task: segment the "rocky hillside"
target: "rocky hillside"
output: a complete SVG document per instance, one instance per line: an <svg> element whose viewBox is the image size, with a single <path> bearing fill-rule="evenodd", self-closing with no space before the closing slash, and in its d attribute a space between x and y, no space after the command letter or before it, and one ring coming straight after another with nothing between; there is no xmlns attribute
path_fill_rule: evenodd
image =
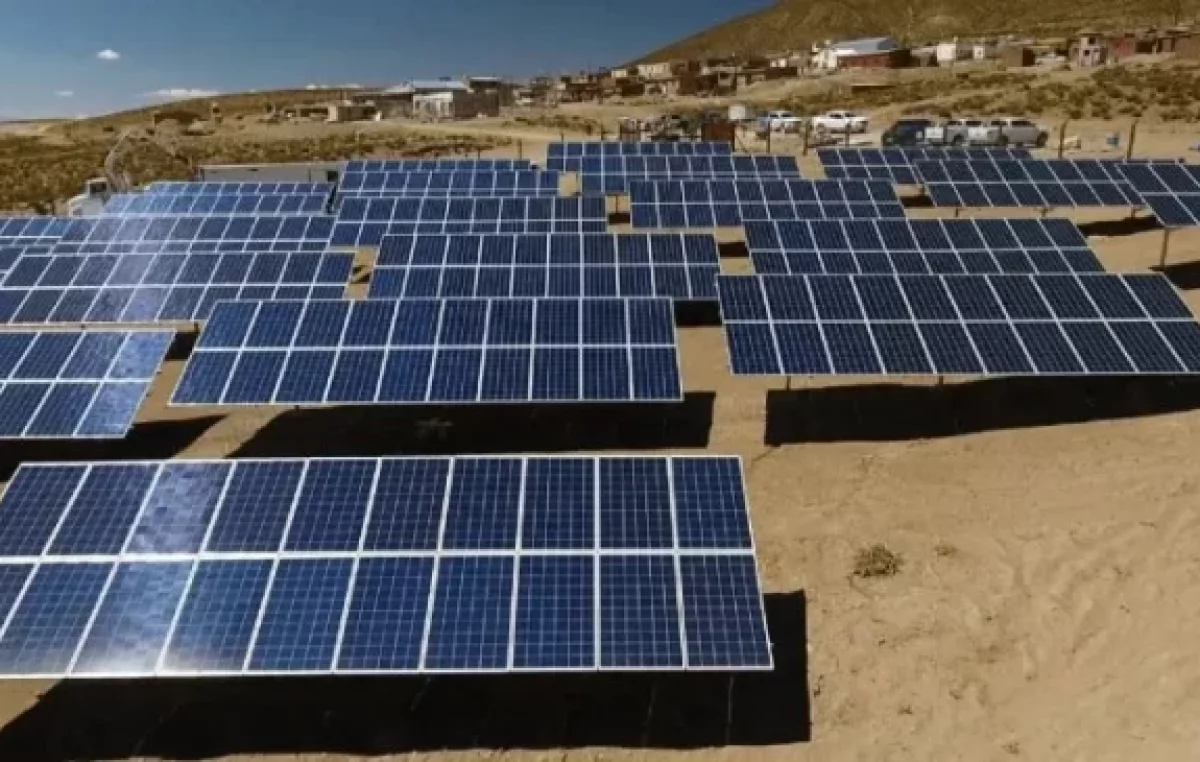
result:
<svg viewBox="0 0 1200 762"><path fill-rule="evenodd" d="M762 11L739 17L645 56L642 61L731 53L802 49L825 40L864 36L891 35L912 45L956 36L974 36L1009 33L1042 35L1073 32L1084 27L1115 29L1189 21L1196 15L1196 0L1076 0L1072 2L1047 2L1040 0L815 0L782 0Z"/></svg>

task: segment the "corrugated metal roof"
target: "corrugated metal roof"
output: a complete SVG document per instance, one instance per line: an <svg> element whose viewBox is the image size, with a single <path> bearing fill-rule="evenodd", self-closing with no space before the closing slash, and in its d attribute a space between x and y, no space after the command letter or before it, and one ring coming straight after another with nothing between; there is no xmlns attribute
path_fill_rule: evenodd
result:
<svg viewBox="0 0 1200 762"><path fill-rule="evenodd" d="M460 80L413 80L388 89L386 92L395 93L429 92L448 91L466 91L470 88Z"/></svg>
<svg viewBox="0 0 1200 762"><path fill-rule="evenodd" d="M898 45L895 40L889 37L875 37L835 42L830 47L836 51L855 54L882 52L897 49Z"/></svg>

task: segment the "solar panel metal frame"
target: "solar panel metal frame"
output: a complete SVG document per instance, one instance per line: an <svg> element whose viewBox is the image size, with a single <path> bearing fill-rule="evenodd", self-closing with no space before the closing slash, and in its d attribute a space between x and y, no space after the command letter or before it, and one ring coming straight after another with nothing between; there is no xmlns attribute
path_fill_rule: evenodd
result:
<svg viewBox="0 0 1200 762"><path fill-rule="evenodd" d="M306 215L327 214L330 198L328 193L288 194L147 194L125 193L112 195L98 216L104 217L140 215L173 216L198 216L205 217L217 214L249 214L261 216L280 215Z"/></svg>
<svg viewBox="0 0 1200 762"><path fill-rule="evenodd" d="M410 158L408 159L382 159L352 160L346 163L343 173L364 172L423 172L446 171L524 171L532 169L532 162L527 159L497 158L440 158L426 159Z"/></svg>
<svg viewBox="0 0 1200 762"><path fill-rule="evenodd" d="M795 157L784 155L757 155L706 156L629 156L568 158L561 161L564 170L578 173L582 192L586 195L610 195L627 193L632 180L711 179L803 179Z"/></svg>
<svg viewBox="0 0 1200 762"><path fill-rule="evenodd" d="M321 252L326 250L336 219L333 215L224 215L194 216L137 215L75 219L51 252L57 254L147 253L302 251Z"/></svg>
<svg viewBox="0 0 1200 762"><path fill-rule="evenodd" d="M390 236L384 239L372 273L368 298L409 298L508 297L525 298L570 297L623 298L662 297L685 301L715 301L715 276L720 271L718 243L713 235L689 233L620 233L546 234L519 234L428 236ZM552 293L552 282L564 290L571 281L561 279L568 267L575 272L576 292ZM471 293L454 293L450 285L470 277ZM529 275L535 270L543 274L541 291L533 294L536 278ZM507 293L493 293L488 284L500 285L507 282ZM435 278L435 293L425 293L425 282ZM634 248L645 251L645 260L633 260ZM575 239L561 253L556 251L557 243ZM596 249L603 249L605 256L598 257ZM610 272L612 289L607 289Z"/></svg>
<svg viewBox="0 0 1200 762"><path fill-rule="evenodd" d="M731 372L736 375L1071 376L1184 375L1200 373L1200 326L1168 279L1158 274L1071 274L1053 275L932 275L890 276L724 275L717 278ZM1087 282L1097 290L1111 285L1121 291L1098 301ZM1123 318L1110 313L1138 309L1139 316ZM781 340L779 326L797 326ZM1132 326L1124 337L1118 326ZM836 328L834 340L827 338L831 327ZM1051 336L1043 331L1047 326L1057 331Z"/></svg>
<svg viewBox="0 0 1200 762"><path fill-rule="evenodd" d="M208 460L68 462L21 465L0 500L0 526L17 521L4 532L17 547L34 551L27 554L0 556L0 570L24 569L24 580L13 590L13 580L4 574L6 593L0 617L0 649L21 617L41 571L99 564L94 586L72 586L74 602L86 597L87 609L75 615L77 633L64 643L56 643L70 632L45 633L64 668L4 671L5 679L117 679L155 677L303 676L317 674L443 674L681 671L743 672L774 669L741 459L735 456L685 455L485 456ZM507 613L504 666L430 666L430 649L438 611L439 573L446 561L511 558L510 581L498 602ZM576 559L590 567L590 649L579 650L589 661L585 664L530 666L518 664L518 617L525 558ZM261 648L271 647L264 630L275 594L287 595L276 587L276 572L289 562L346 561L350 566L345 584L330 603L330 613L340 612L325 668L273 669L252 668ZM673 643L678 649L678 663L660 663L657 654L645 655L646 664L605 664L627 655L617 647L609 654L604 643L605 593L601 571L605 559L660 559L669 564L672 585L664 585L672 600L663 602L672 619L661 644L656 637L649 647ZM372 613L354 605L370 593L371 578L357 579L365 561L429 560L430 574L413 585L416 608L411 643L393 642L393 649L419 646L414 665L397 668L342 667L346 657L354 659L346 638L354 611ZM186 647L189 605L204 599L205 591L195 586L200 569L239 563L260 563L270 570L260 589L245 601L256 613L243 650L238 643L221 643L221 648L238 647L226 660L241 666L236 669L171 669L169 656ZM661 465L668 494L655 498L666 501L668 545L640 545L637 533L657 530L635 528L628 539L605 528L603 503L607 485L620 498L625 482L606 483L601 477L606 473L623 476L617 468L629 464L631 477L639 467ZM296 519L303 510L328 511L328 497L309 496L327 503L304 502L310 474L319 479L318 468L328 471L357 464L370 466L372 472L348 475L370 487L357 514L353 508L339 515L341 521L354 521L346 526L346 550L296 551L287 548L296 536L303 542L304 525ZM555 465L579 463L590 476L586 494L578 505L592 515L581 518L591 535L589 544L576 544L569 524L537 525L526 509L537 494L525 482L537 463ZM404 529L374 522L395 520L394 497L376 493L387 465L446 464L444 478L439 467L428 496L409 490L399 496L406 507L429 502L433 545L414 549L385 549L394 542L385 533ZM471 474L477 470L515 464L519 469L518 506L511 538L501 546L489 546L483 536L457 538L450 530L478 532L488 520L488 506L470 502L472 493L455 489L472 490ZM232 494L240 472L252 471L245 484L254 489L255 469L299 466L298 477L264 485L290 489L277 502L285 517L273 546L257 542L252 528L222 522L230 511L251 511L245 494ZM712 613L692 631L689 615L703 615L704 602L689 603L684 572L685 559L738 561L750 575L732 601L721 599L726 610ZM180 563L178 594L155 587L153 601L143 601L135 585L133 600L122 601L125 592L113 586L121 569ZM127 508L104 518L103 532L81 537L80 523L94 522L96 495L87 492L92 475L102 470L115 477L138 475L137 481L110 479L118 488L107 503L116 509L128 502ZM191 499L150 505L157 489L185 478L184 469L192 469ZM127 620L108 621L102 614L113 599L116 606L131 605L138 608L134 624L141 641L112 635L130 624ZM23 508L25 483L34 482L35 525L26 524L29 508ZM228 543L249 531L242 539L252 547L263 544L264 550L229 550ZM40 608L33 613L39 620L54 627L53 601L49 612ZM485 483L480 488L488 498L500 499L499 486ZM692 471L703 483L680 485L676 480ZM712 663L711 648L729 652L725 663ZM100 649L99 665L86 663L89 646ZM649 496L648 489L633 481L634 499ZM647 521L662 521L646 506ZM260 538L265 541L277 533L273 526ZM714 506L704 487L722 501ZM716 616L737 617L735 622L720 622ZM113 670L107 663L135 665ZM693 504L684 511L679 505L686 499ZM574 485L562 484L559 491L579 488ZM541 644L535 631L529 645ZM226 588L219 592L232 595L241 591ZM696 524L707 520L717 522L712 527ZM169 468L181 476L163 477ZM709 582L731 582L719 575ZM206 474L210 483L200 483L199 476ZM158 537L147 537L143 531L158 532ZM76 545L90 552L71 552ZM296 661L309 662L307 652ZM527 546L530 531L536 543ZM166 544L171 552L155 551ZM707 628L724 624L714 633ZM619 642L615 646L641 646Z"/></svg>
<svg viewBox="0 0 1200 762"><path fill-rule="evenodd" d="M752 180L632 181L630 185L631 220L634 228L690 228L736 227L755 220L808 219L872 219L905 218L904 209L891 183L879 181L856 181L791 179L787 180Z"/></svg>
<svg viewBox="0 0 1200 762"><path fill-rule="evenodd" d="M387 235L468 233L473 234L554 232L568 233L608 232L608 217L605 199L580 197L442 198L347 198L342 200L330 244L331 248L379 246Z"/></svg>
<svg viewBox="0 0 1200 762"><path fill-rule="evenodd" d="M960 147L938 148L915 146L888 146L879 148L855 147L837 147L819 148L816 152L828 179L864 179L887 180L900 185L919 185L921 181L914 162L921 160L985 158L1002 158L1018 160L1029 159L1031 155L1026 148L1002 148Z"/></svg>
<svg viewBox="0 0 1200 762"><path fill-rule="evenodd" d="M1104 268L1077 226L1069 220L1058 218L1003 220L925 219L756 221L745 223L747 245L756 274L952 274L1104 272ZM1023 242L1021 233L1045 239L1033 245Z"/></svg>
<svg viewBox="0 0 1200 762"><path fill-rule="evenodd" d="M0 325L25 325L133 323L183 323L204 320L219 300L343 298L353 273L354 255L348 252L222 252L101 255L90 257L71 255L24 256L0 281ZM97 269L96 264L102 255L113 258L107 273ZM271 281L256 274L265 269L278 270ZM67 278L56 277L55 264L64 264ZM168 261L172 263L163 274L155 271L158 266ZM127 263L139 263L131 269Z"/></svg>
<svg viewBox="0 0 1200 762"><path fill-rule="evenodd" d="M168 404L174 407L379 405L406 406L614 404L658 404L682 401L684 396L672 302L666 299L467 298L461 299L343 300L294 301L303 309L280 325L271 314L258 318L264 309L283 310L289 301L218 303L198 340ZM588 380L605 385L603 373L587 374L588 350L622 352L624 396L588 393ZM620 305L622 340L583 341L588 308ZM386 340L376 343L350 339L355 313L376 310L380 304L392 304ZM526 352L522 396L488 393L489 370L500 367L500 392L510 389L503 383L511 372L496 355ZM575 341L538 340L543 330L554 334L554 324L546 326L538 320L544 308L554 320L553 306L576 305ZM457 326L446 321L447 313L483 304L480 338L463 341L442 338ZM531 302L529 332L522 342L503 336L505 315L496 312L496 305L515 307ZM421 331L421 326L401 325L405 308L413 309L433 308L431 341L401 337L400 330ZM331 355L329 367L319 372L321 394L292 388L316 372L311 364L318 355ZM308 316L326 305L345 304L340 326L326 325L332 316L316 317L322 327L305 328ZM559 394L564 364L557 362L555 352L569 351L574 372L574 392ZM464 352L478 355L478 367L466 375L456 364ZM288 331L280 342L252 343L255 333ZM319 342L300 338L303 331L331 330L338 333ZM355 364L367 354L379 355L379 365L369 368ZM542 379L545 392L539 395L539 367L553 371L553 381ZM643 308L642 321L662 320L658 325L635 324L634 307ZM253 367L252 363L279 360L269 373ZM465 388L473 376L472 394L453 395L456 384ZM439 370L452 375L442 383L451 391L438 392ZM670 333L670 337L637 339L638 330L646 334ZM259 390L252 384L261 377L268 380ZM370 324L355 329L369 334ZM363 392L333 397L361 388ZM670 388L670 392L654 391L655 387ZM639 384L649 390L639 395ZM250 367L243 377L243 362ZM342 365L343 354L352 358ZM421 378L411 377L415 368Z"/></svg>
<svg viewBox="0 0 1200 762"><path fill-rule="evenodd" d="M560 157L589 156L721 156L733 154L732 145L726 141L561 141L550 143L547 148L548 168L554 168L551 161Z"/></svg>
<svg viewBox="0 0 1200 762"><path fill-rule="evenodd" d="M109 331L73 330L69 331L15 331L0 334L0 422L0 441L64 440L117 440L128 434L174 339L175 331ZM8 410L7 393L12 387L46 387L28 410ZM53 341L44 337L75 336L71 347L54 347L49 359L37 353L48 349L41 344ZM93 387L83 408L76 407L84 399L74 399L66 393L77 387ZM119 337L119 344L97 347L89 343L92 336ZM115 394L118 388L132 389L137 394L127 399L101 399L109 391ZM10 414L18 416L17 421L26 423L15 434L8 431ZM31 367L48 363L58 367L54 372L40 373ZM94 412L100 417L92 431L82 432ZM135 353L140 349L149 349L150 355L125 357L126 348ZM98 363L104 366L100 373L84 372ZM23 347L17 346L19 337L32 337ZM71 423L75 424L67 434L60 426ZM110 405L109 409L97 408L98 404ZM28 400L17 399L18 407Z"/></svg>
<svg viewBox="0 0 1200 762"><path fill-rule="evenodd" d="M561 175L556 171L521 170L516 171L450 172L348 172L343 176L338 189L339 198L355 197L366 198L409 197L493 197L497 198L520 197L559 196Z"/></svg>
<svg viewBox="0 0 1200 762"><path fill-rule="evenodd" d="M1138 207L1143 201L1121 171L1122 162L1093 159L1062 159L1009 161L992 159L921 161L916 164L917 172L934 206L990 208L1106 207L1111 206Z"/></svg>
<svg viewBox="0 0 1200 762"><path fill-rule="evenodd" d="M301 194L319 194L329 197L335 189L334 183L324 182L284 182L200 181L157 181L150 184L141 192L146 195L185 195L189 194L210 195Z"/></svg>
<svg viewBox="0 0 1200 762"><path fill-rule="evenodd" d="M76 219L68 217L26 216L0 216L0 245L52 245L58 242Z"/></svg>

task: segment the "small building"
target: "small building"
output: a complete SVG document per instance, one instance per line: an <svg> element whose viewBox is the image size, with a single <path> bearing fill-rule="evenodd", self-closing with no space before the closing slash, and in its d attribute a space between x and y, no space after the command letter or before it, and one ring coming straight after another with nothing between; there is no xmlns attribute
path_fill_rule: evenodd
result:
<svg viewBox="0 0 1200 762"><path fill-rule="evenodd" d="M625 80L640 76L639 67L635 65L631 66L613 68L610 72L610 77L615 80Z"/></svg>
<svg viewBox="0 0 1200 762"><path fill-rule="evenodd" d="M474 118L478 116L497 116L501 113L498 93L479 93L456 89L445 91L413 95L413 114L414 118L437 120Z"/></svg>
<svg viewBox="0 0 1200 762"><path fill-rule="evenodd" d="M501 108L511 107L515 101L515 89L513 85L499 77L489 76L469 76L464 78L465 83L470 91L474 93L494 93L498 99Z"/></svg>
<svg viewBox="0 0 1200 762"><path fill-rule="evenodd" d="M939 66L950 66L959 61L971 59L973 52L973 47L964 42L960 42L957 38L949 42L945 42L937 44L935 50L936 59Z"/></svg>
<svg viewBox="0 0 1200 762"><path fill-rule="evenodd" d="M1108 48L1106 41L1098 33L1090 31L1082 31L1069 43L1067 59L1072 65L1080 67L1093 67L1102 65L1107 62Z"/></svg>
<svg viewBox="0 0 1200 762"><path fill-rule="evenodd" d="M638 65L639 75L648 80L667 79L687 73L698 73L702 70L699 62L679 59Z"/></svg>
<svg viewBox="0 0 1200 762"><path fill-rule="evenodd" d="M343 102L331 104L327 107L327 116L326 121L330 123L340 123L370 120L376 118L378 112L374 104Z"/></svg>
<svg viewBox="0 0 1200 762"><path fill-rule="evenodd" d="M972 45L971 58L976 61L982 61L995 59L998 55L998 49L996 44L992 42L983 42Z"/></svg>
<svg viewBox="0 0 1200 762"><path fill-rule="evenodd" d="M1023 45L1010 45L997 48L997 57L1002 65L1011 68L1016 68L1032 66L1036 64L1036 56L1034 51L1031 47Z"/></svg>
<svg viewBox="0 0 1200 762"><path fill-rule="evenodd" d="M835 42L829 42L813 51L812 64L814 69L831 71L842 67L859 68L889 67L893 60L894 54L901 49L892 37L877 37ZM910 51L904 49L903 59L908 60Z"/></svg>

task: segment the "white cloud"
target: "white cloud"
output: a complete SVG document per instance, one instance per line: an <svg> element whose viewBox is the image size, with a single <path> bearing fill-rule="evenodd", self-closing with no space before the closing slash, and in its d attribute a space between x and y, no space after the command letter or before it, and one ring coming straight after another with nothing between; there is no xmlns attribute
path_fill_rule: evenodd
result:
<svg viewBox="0 0 1200 762"><path fill-rule="evenodd" d="M121 54L115 50L109 49L104 49L96 54L96 58L105 61L115 61L121 59Z"/></svg>
<svg viewBox="0 0 1200 762"><path fill-rule="evenodd" d="M211 97L218 95L219 91L196 88L164 88L153 92L145 93L145 97L163 99L176 100Z"/></svg>
<svg viewBox="0 0 1200 762"><path fill-rule="evenodd" d="M55 96L62 98L71 98L75 95L74 91L68 90L60 90L55 92Z"/></svg>

